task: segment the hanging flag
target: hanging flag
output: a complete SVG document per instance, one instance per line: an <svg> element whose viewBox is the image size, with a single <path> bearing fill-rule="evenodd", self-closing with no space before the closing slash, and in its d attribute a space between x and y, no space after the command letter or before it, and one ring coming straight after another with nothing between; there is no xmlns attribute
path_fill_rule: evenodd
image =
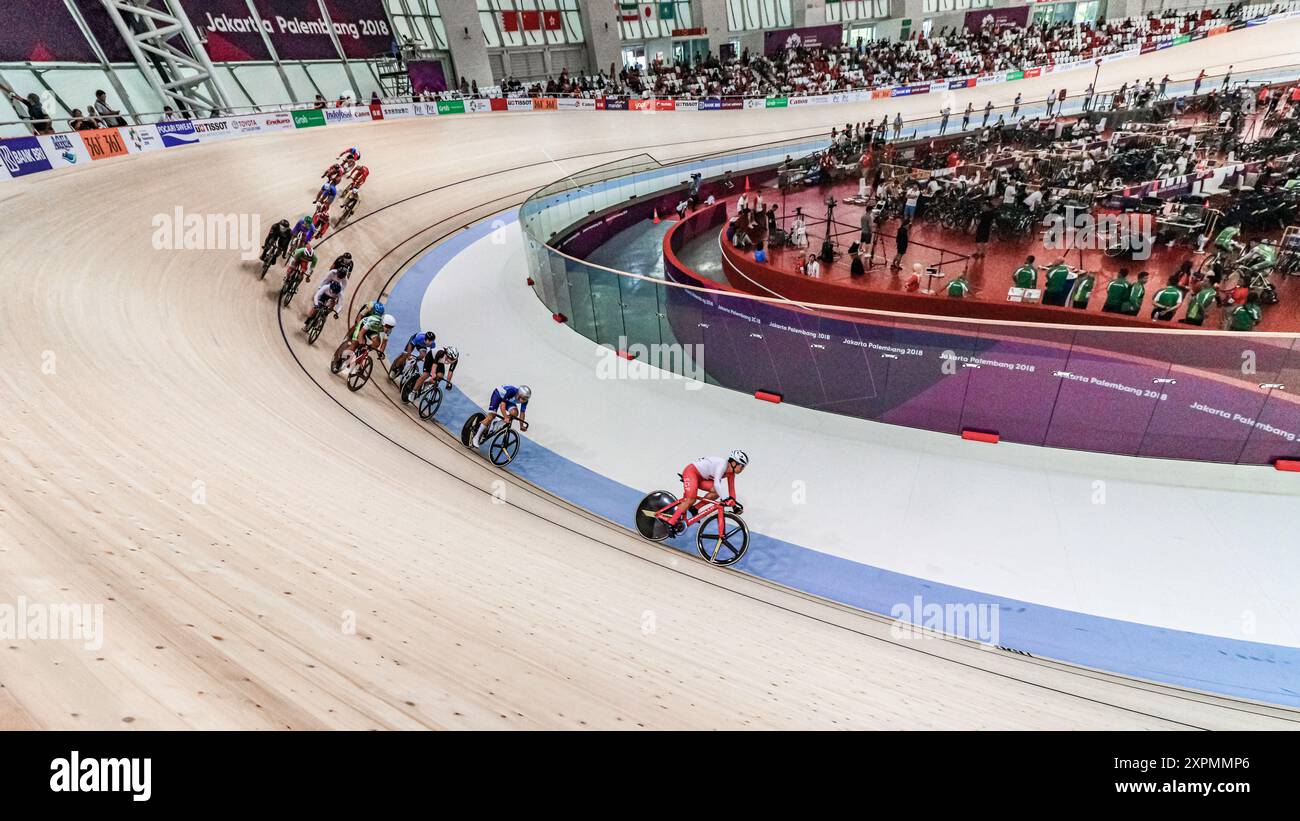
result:
<svg viewBox="0 0 1300 821"><path fill-rule="evenodd" d="M562 29L562 19L559 11L543 11L543 28L549 31Z"/></svg>
<svg viewBox="0 0 1300 821"><path fill-rule="evenodd" d="M675 19L675 2L658 2L658 15L660 19L670 21Z"/></svg>
<svg viewBox="0 0 1300 821"><path fill-rule="evenodd" d="M541 12L537 11L524 11L520 13L522 20L522 26L524 30L531 31L541 30L542 26Z"/></svg>
<svg viewBox="0 0 1300 821"><path fill-rule="evenodd" d="M519 12L510 11L508 12L502 12L502 30L508 32L518 32L520 27Z"/></svg>
<svg viewBox="0 0 1300 821"><path fill-rule="evenodd" d="M650 2L650 3L641 3L642 15L646 19L654 19L657 3Z"/></svg>
<svg viewBox="0 0 1300 821"><path fill-rule="evenodd" d="M621 22L636 22L640 19L639 4L634 0L623 0L616 3L615 7Z"/></svg>

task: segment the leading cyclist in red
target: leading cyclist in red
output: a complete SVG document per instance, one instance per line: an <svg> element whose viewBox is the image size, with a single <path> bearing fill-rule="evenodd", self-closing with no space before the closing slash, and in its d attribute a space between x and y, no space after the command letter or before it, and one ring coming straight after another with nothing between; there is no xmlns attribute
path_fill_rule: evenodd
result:
<svg viewBox="0 0 1300 821"><path fill-rule="evenodd" d="M735 477L743 472L749 461L747 454L740 450L733 450L728 457L703 457L687 465L682 474L684 488L682 497L669 520L669 525L676 531L680 531L679 521L695 503L700 495L707 500L719 499L717 488L725 478L728 488L728 500L734 503L734 511L739 514L744 510L736 499Z"/></svg>

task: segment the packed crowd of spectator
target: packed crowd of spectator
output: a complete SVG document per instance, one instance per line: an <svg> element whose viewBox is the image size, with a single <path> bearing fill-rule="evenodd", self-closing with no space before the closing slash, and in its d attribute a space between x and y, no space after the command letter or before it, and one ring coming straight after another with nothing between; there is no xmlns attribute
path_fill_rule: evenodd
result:
<svg viewBox="0 0 1300 821"><path fill-rule="evenodd" d="M654 62L647 68L627 66L590 75L572 75L566 71L544 82L527 83L508 77L501 89L508 95L639 96L700 98L714 96L811 95L980 74L1092 59L1152 41L1169 39L1274 10L1266 5L1231 4L1225 8L1181 12L1169 9L1144 18L1054 23L1032 23L1026 27L997 24L991 14L979 30L946 27L928 37L918 32L906 40L875 40L831 47L803 47L795 38L774 55L751 54L747 49L727 60L713 54L689 62ZM471 93L462 81L461 93Z"/></svg>

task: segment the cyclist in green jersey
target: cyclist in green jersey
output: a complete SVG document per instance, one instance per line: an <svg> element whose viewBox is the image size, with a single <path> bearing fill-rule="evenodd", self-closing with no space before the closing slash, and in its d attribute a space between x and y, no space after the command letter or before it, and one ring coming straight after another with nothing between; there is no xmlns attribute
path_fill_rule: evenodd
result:
<svg viewBox="0 0 1300 821"><path fill-rule="evenodd" d="M1070 297L1070 306L1075 309L1086 310L1096 279L1094 274L1085 271L1076 278Z"/></svg>

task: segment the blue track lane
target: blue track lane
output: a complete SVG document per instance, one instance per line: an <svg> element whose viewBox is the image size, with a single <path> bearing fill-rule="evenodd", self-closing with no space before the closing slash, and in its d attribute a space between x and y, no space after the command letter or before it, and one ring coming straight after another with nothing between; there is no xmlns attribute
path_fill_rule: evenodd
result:
<svg viewBox="0 0 1300 821"><path fill-rule="evenodd" d="M1017 650L1116 673L1300 708L1300 649L1229 639L1106 618L990 595L877 568L755 533L745 560L728 572L740 571L818 596L871 612L889 615L899 603L912 606L917 596L927 605L966 607L974 602L997 605L1001 645ZM527 439L507 470L555 495L631 531L634 508L649 489L628 488ZM387 303L400 320L394 338L404 339L417 331L411 318L419 316L424 296L434 278L453 258L494 231L495 224L517 222L517 209L472 225L429 251L399 278ZM458 437L461 423L481 405L453 387L439 411L438 421ZM693 535L686 534L667 544L694 557ZM964 637L979 640L973 624Z"/></svg>

